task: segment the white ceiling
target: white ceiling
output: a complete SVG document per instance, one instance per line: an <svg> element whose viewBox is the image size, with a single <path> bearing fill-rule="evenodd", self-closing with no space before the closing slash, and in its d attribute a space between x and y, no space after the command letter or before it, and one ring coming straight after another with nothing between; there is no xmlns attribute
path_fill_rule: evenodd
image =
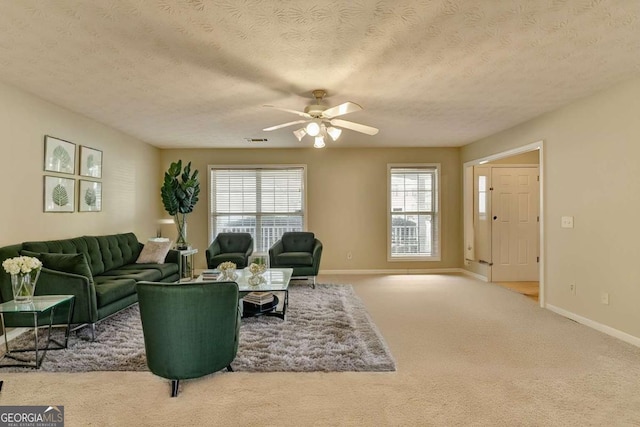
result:
<svg viewBox="0 0 640 427"><path fill-rule="evenodd" d="M328 106L352 100L365 108L343 118L380 128L375 137L345 130L340 140L328 146L460 146L532 118L626 79L640 76L640 0L371 0L339 1L315 0L76 0L9 0L0 2L0 80L109 125L159 147L256 147L243 138L269 138L263 147L305 147L313 144L308 136L300 144L292 133L296 126L266 133L262 128L298 119L295 115L262 107L265 103L300 111L312 101L311 90L319 88L328 90Z"/></svg>

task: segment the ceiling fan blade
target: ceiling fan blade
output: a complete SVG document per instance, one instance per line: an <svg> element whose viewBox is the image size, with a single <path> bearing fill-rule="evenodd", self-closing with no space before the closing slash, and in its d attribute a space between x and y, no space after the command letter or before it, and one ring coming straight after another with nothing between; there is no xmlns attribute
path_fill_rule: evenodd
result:
<svg viewBox="0 0 640 427"><path fill-rule="evenodd" d="M308 121L306 120L299 120L291 122L290 122L274 126L262 129L264 130L262 131L271 131L290 126L297 124L305 123Z"/></svg>
<svg viewBox="0 0 640 427"><path fill-rule="evenodd" d="M349 101L339 105L324 110L322 114L324 118L331 119L331 118L362 110L362 107L358 104Z"/></svg>
<svg viewBox="0 0 640 427"><path fill-rule="evenodd" d="M278 107L271 105L263 105L263 107L272 108L282 111L283 111L295 114L305 118L310 119L313 117L307 113L300 111L293 110L280 107Z"/></svg>
<svg viewBox="0 0 640 427"><path fill-rule="evenodd" d="M343 120L339 119L331 119L330 121L331 125L341 127L363 133L370 135L375 135L380 131L376 128L365 125Z"/></svg>

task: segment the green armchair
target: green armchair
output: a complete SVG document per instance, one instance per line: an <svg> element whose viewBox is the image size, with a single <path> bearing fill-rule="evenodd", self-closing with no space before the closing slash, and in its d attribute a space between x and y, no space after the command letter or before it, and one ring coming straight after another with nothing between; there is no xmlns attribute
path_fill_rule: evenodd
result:
<svg viewBox="0 0 640 427"><path fill-rule="evenodd" d="M232 372L231 364L237 353L239 340L240 320L238 285L234 282L200 283L178 285L169 283L147 282L138 282L136 286L145 344L147 364L152 373L171 380L171 397L177 397L180 380L201 377L225 368Z"/></svg>
<svg viewBox="0 0 640 427"><path fill-rule="evenodd" d="M248 266L248 260L253 251L253 239L250 233L219 233L213 241L206 251L206 259L208 268L213 269L217 267L220 263L229 261L235 263L238 269L244 268Z"/></svg>
<svg viewBox="0 0 640 427"><path fill-rule="evenodd" d="M270 267L279 268L293 268L293 277L312 277L312 287L315 288L316 278L318 274L323 247L322 243L315 236L313 232L285 232L282 236L269 250Z"/></svg>

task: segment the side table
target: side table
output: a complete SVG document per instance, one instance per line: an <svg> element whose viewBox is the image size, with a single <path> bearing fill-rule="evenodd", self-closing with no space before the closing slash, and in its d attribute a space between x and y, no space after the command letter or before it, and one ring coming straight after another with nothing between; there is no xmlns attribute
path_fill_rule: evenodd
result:
<svg viewBox="0 0 640 427"><path fill-rule="evenodd" d="M38 369L40 366L48 350L67 349L71 321L75 300L74 295L43 295L33 297L33 302L27 303L17 303L13 300L0 304L0 320L5 331L5 348L6 352L0 360L4 360L4 358L9 358L22 363L0 364L0 367L28 367ZM34 334L34 348L15 349L11 350L8 344L5 323L5 315L10 313L33 314ZM51 330L56 308L67 302L69 303L67 322L67 326L65 332L64 344L57 341L51 338ZM47 313L49 311L49 321L46 346L41 348L38 342L38 315ZM15 353L31 352L35 352L35 362L31 363L27 360L17 357ZM55 343L58 347L50 347L51 342Z"/></svg>
<svg viewBox="0 0 640 427"><path fill-rule="evenodd" d="M194 277L194 255L198 253L198 249L188 249L184 250L178 250L179 254L179 282L186 281L191 281Z"/></svg>

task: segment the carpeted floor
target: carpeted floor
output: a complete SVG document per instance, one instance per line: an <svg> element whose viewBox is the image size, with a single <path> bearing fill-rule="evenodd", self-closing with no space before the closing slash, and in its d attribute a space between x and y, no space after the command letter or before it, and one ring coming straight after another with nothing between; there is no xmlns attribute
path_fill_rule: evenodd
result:
<svg viewBox="0 0 640 427"><path fill-rule="evenodd" d="M315 290L305 285L291 285L290 290L290 300L286 320L265 316L242 319L238 354L232 365L235 371L256 372L372 371L395 371L395 364L387 347L361 302L350 285L332 285L318 284ZM118 371L140 371L147 370L142 329L137 304L102 322L98 325L96 342L91 342L87 330L81 330L78 335L72 334L68 349L48 352L41 367L41 371L56 372ZM33 335L30 331L10 343L11 348L24 348L33 344ZM25 372L26 368L6 368ZM45 335L43 329L40 334L44 341Z"/></svg>
<svg viewBox="0 0 640 427"><path fill-rule="evenodd" d="M541 308L527 297L500 287L463 276L435 275L351 275L319 276L322 283L351 283L392 351L397 367L394 372L221 372L199 379L181 382L180 396L171 399L169 382L146 372L116 371L106 372L59 373L45 372L13 373L0 370L4 386L0 395L0 405L64 405L66 426L264 426L559 426L640 426L640 349Z"/></svg>

